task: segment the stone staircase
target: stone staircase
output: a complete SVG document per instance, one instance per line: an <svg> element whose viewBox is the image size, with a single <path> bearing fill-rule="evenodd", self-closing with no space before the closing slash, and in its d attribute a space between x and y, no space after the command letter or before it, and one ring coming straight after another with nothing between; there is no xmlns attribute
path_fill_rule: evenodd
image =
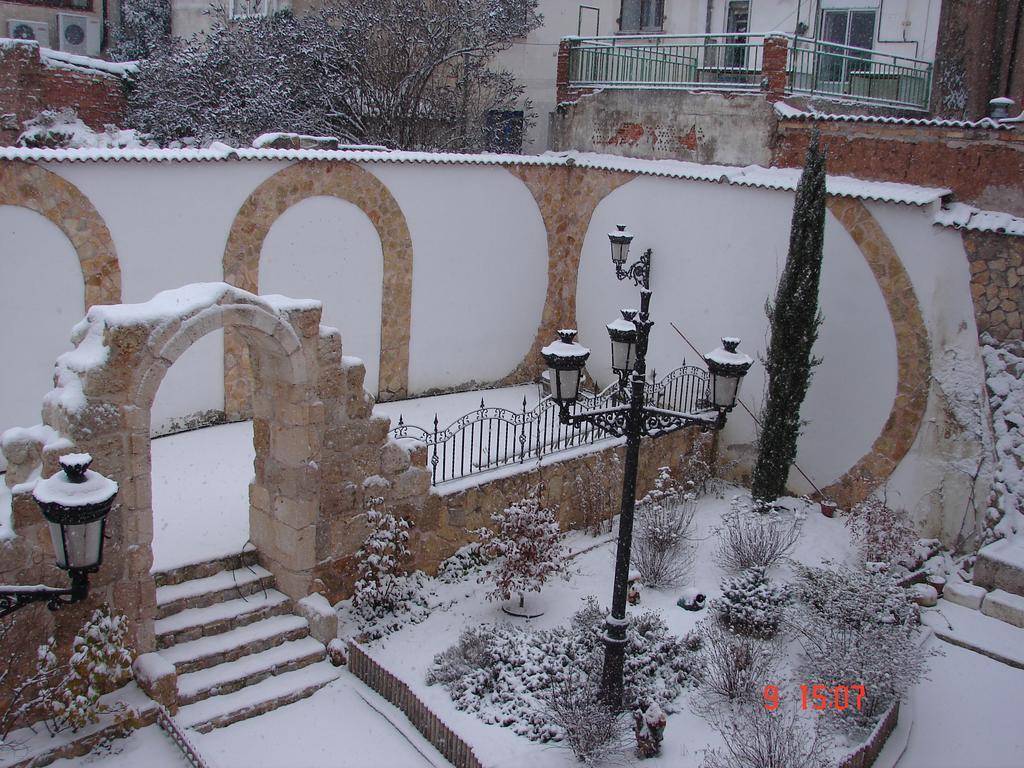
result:
<svg viewBox="0 0 1024 768"><path fill-rule="evenodd" d="M1024 669L1024 541L1003 539L981 549L975 564L972 584L952 583L946 585L939 606L943 614L941 619L935 618L926 622L941 639L981 653L1015 667Z"/></svg>
<svg viewBox="0 0 1024 768"><path fill-rule="evenodd" d="M336 668L326 661L326 647L310 635L308 620L293 613L294 605L287 596L276 590L273 575L257 564L255 550L241 555L155 574L157 589L157 618L155 625L158 654L175 668L177 675L177 724L204 732L264 713L309 696L339 676Z"/></svg>

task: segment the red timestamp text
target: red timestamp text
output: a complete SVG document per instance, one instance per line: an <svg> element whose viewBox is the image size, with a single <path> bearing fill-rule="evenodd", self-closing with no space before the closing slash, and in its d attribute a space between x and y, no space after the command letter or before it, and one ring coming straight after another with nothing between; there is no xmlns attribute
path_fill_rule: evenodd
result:
<svg viewBox="0 0 1024 768"><path fill-rule="evenodd" d="M861 684L828 686L822 684L808 685L800 684L800 688L802 709L826 710L831 709L841 711L852 707L860 711L867 694L865 687ZM778 709L780 702L778 686L768 684L763 691L765 709L772 711Z"/></svg>

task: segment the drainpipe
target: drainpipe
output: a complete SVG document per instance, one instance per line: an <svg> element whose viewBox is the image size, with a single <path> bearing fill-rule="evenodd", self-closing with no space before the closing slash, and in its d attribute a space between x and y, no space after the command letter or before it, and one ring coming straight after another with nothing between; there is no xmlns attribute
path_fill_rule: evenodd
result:
<svg viewBox="0 0 1024 768"><path fill-rule="evenodd" d="M714 0L707 0L706 13L705 34L710 34L712 30L712 20L714 4Z"/></svg>

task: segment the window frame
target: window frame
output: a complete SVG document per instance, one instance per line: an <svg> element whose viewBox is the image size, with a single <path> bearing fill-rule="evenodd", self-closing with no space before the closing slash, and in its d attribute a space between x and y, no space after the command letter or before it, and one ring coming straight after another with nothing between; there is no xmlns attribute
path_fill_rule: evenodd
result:
<svg viewBox="0 0 1024 768"><path fill-rule="evenodd" d="M628 35L662 33L664 29L665 7L665 0L620 0L620 13L618 21L618 34ZM636 3L639 7L639 13L640 23L636 29L627 29L622 26L626 15L625 10L627 3ZM644 18L648 15L644 12L652 3L655 4L657 20L656 26L644 26Z"/></svg>

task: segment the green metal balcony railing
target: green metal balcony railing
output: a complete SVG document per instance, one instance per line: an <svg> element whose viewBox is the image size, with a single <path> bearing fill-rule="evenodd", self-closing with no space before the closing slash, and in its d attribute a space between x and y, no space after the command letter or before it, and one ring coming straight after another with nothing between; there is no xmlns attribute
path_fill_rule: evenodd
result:
<svg viewBox="0 0 1024 768"><path fill-rule="evenodd" d="M583 88L630 88L758 91L769 74L764 67L764 35L628 35L605 37L570 38L569 86ZM870 50L788 36L788 54L786 66L787 91L795 94L824 96L862 103L927 111L929 104L933 68L931 62Z"/></svg>
<svg viewBox="0 0 1024 768"><path fill-rule="evenodd" d="M680 89L693 88L728 90L759 90L762 75L763 35L710 36L706 35L607 36L574 40L570 54L569 75L570 85L579 87L662 88Z"/></svg>
<svg viewBox="0 0 1024 768"><path fill-rule="evenodd" d="M921 110L928 110L932 81L932 63L925 61L871 50L799 38L789 40L788 86L792 93L833 97L864 103Z"/></svg>

